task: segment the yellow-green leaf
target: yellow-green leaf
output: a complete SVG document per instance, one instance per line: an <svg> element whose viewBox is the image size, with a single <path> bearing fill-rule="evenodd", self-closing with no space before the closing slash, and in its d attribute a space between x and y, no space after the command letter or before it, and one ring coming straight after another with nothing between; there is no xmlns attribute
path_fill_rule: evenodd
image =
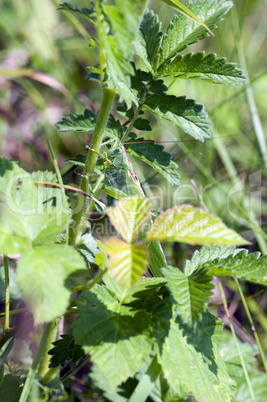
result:
<svg viewBox="0 0 267 402"><path fill-rule="evenodd" d="M147 198L140 196L134 196L130 197L126 197L121 199L116 203L115 207L111 207L107 209L107 213L113 225L127 243L132 243L140 233L141 231L148 221L150 216L149 213L151 209L151 202Z"/></svg>
<svg viewBox="0 0 267 402"><path fill-rule="evenodd" d="M110 273L117 282L124 287L129 288L133 286L140 278L144 273L146 269L148 262L148 252L146 248L142 245L134 245L128 244L121 240L116 238L110 238L105 244L104 249L109 255Z"/></svg>
<svg viewBox="0 0 267 402"><path fill-rule="evenodd" d="M223 245L236 245L249 244L249 242L236 233L236 232L229 228L217 217L200 208L185 204L185 205L176 206L167 210L159 215L150 228L147 234L147 240L172 241L176 241L194 245L198 244L203 245L210 245L214 244Z"/></svg>

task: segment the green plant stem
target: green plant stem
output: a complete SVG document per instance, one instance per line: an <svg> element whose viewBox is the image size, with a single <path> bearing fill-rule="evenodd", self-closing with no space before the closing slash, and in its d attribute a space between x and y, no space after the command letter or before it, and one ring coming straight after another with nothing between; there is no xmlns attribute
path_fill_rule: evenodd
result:
<svg viewBox="0 0 267 402"><path fill-rule="evenodd" d="M43 352L47 343L47 339L52 328L54 323L52 322L47 324L46 324L44 332L37 350L33 360L31 368L29 370L23 389L20 397L19 402L27 402L30 391L36 374L43 354Z"/></svg>
<svg viewBox="0 0 267 402"><path fill-rule="evenodd" d="M245 298L241 287L237 278L235 276L234 278L235 282L237 286L241 299L247 315L249 322L251 326L252 331L258 347L261 358L266 374L267 374L267 366L264 354L260 340L251 315L250 312L248 305Z"/></svg>
<svg viewBox="0 0 267 402"><path fill-rule="evenodd" d="M228 311L226 299L223 287L220 281L219 280L219 285L223 301L225 312L229 322L229 326L235 343L239 356L243 370L252 400L254 402L255 402L255 398L253 390L248 374L243 357L239 345L233 326L231 322L231 318Z"/></svg>
<svg viewBox="0 0 267 402"><path fill-rule="evenodd" d="M9 270L8 259L7 255L4 255L4 261L5 281L5 315L3 331L4 333L9 329L10 319L10 293L9 274Z"/></svg>
<svg viewBox="0 0 267 402"><path fill-rule="evenodd" d="M97 120L94 132L91 141L90 146L93 150L89 149L88 153L83 174L81 181L80 188L82 191L87 192L88 182L89 178L94 171L94 170L100 149L103 138L104 132L113 103L115 95L115 90L110 88L103 88L103 97ZM79 233L79 228L83 214L86 202L85 197L82 195L78 194L75 208L76 210L73 215L73 223L70 228L69 237L69 243L75 246L77 237Z"/></svg>
<svg viewBox="0 0 267 402"><path fill-rule="evenodd" d="M83 216L82 217L79 229L79 232L76 237L76 241L78 241L83 231L88 219L89 219L91 214L93 210L95 205L95 202L92 198ZM103 183L104 175L101 175L96 182L96 183L93 189L93 194L94 198L98 199L99 198L103 188Z"/></svg>
<svg viewBox="0 0 267 402"><path fill-rule="evenodd" d="M101 0L96 0L95 7L96 5L97 22L97 26L99 45L99 56L100 68L100 72L101 82L103 83L104 81L105 71L104 71L106 64L104 47L103 40L102 20L101 4Z"/></svg>

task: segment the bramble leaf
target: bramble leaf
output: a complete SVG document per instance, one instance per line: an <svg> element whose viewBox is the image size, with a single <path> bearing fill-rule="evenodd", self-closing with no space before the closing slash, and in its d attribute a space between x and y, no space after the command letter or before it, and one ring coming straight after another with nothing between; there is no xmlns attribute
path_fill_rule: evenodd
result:
<svg viewBox="0 0 267 402"><path fill-rule="evenodd" d="M146 140L143 138L137 138L133 134L129 139L129 144L124 145L127 152L151 166L153 168L172 184L179 185L180 183L180 176L177 170L178 166L175 162L171 160L172 156L168 152L163 151L164 147L155 143L154 141Z"/></svg>
<svg viewBox="0 0 267 402"><path fill-rule="evenodd" d="M158 345L158 362L161 364L164 375L168 382L173 392L179 395L180 399L186 398L191 394L196 400L211 401L227 401L232 399L235 389L235 383L228 375L227 370L223 361L219 354L219 345L222 332L222 322L209 313L204 313L201 320L193 331L189 328L181 324L179 318L172 317L171 305L164 300L154 306L154 316L155 328L154 332Z"/></svg>
<svg viewBox="0 0 267 402"><path fill-rule="evenodd" d="M108 291L104 286L95 285L92 291L84 291L78 301L79 316L74 323L74 333L75 342L83 347L86 353L90 353L92 361L97 365L103 376L107 381L111 389L114 388L129 377L134 375L138 369L143 365L150 352L153 341L151 334L149 315L142 310L137 311L130 307L120 305L115 296Z"/></svg>
<svg viewBox="0 0 267 402"><path fill-rule="evenodd" d="M144 102L143 106L159 117L169 121L196 139L202 141L206 138L210 138L210 134L209 130L210 126L207 113L203 109L203 105L196 104L196 100L186 99L184 96L178 97L171 95L151 95Z"/></svg>
<svg viewBox="0 0 267 402"><path fill-rule="evenodd" d="M216 57L216 54L210 54L206 56L204 52L199 52L195 54L191 53L184 55L178 55L160 67L157 72L158 75L166 77L175 77L185 79L190 79L205 80L213 83L238 86L243 84L246 78L244 75L242 70L238 69L234 63L227 63L225 58Z"/></svg>
<svg viewBox="0 0 267 402"><path fill-rule="evenodd" d="M137 37L134 43L135 51L138 56L139 56L151 73L156 68L160 47L162 34L161 29L161 24L159 21L158 16L154 14L152 10L149 11L147 10L144 15L138 30Z"/></svg>
<svg viewBox="0 0 267 402"><path fill-rule="evenodd" d="M49 322L58 317L64 314L69 302L71 291L64 286L65 279L74 272L81 269L86 269L84 260L80 254L71 247L64 245L54 245L50 244L33 248L29 250L19 259L17 269L17 279L27 306L34 316L35 324L39 324L45 322Z"/></svg>
<svg viewBox="0 0 267 402"><path fill-rule="evenodd" d="M194 253L191 259L186 261L184 271L184 273L188 276L193 273L196 269L204 265L207 261L211 261L215 259L221 258L225 258L234 253L236 249L236 247L235 246L225 247L214 245L212 246L206 246L202 247L199 251L197 249Z"/></svg>
<svg viewBox="0 0 267 402"><path fill-rule="evenodd" d="M121 199L116 203L115 207L111 207L107 209L107 213L113 225L116 229L121 235L126 242L131 243L134 241L149 220L151 207L151 202L147 198L139 196L133 196L131 197L126 197Z"/></svg>
<svg viewBox="0 0 267 402"><path fill-rule="evenodd" d="M168 26L166 34L163 38L160 57L160 67L171 58L177 55L177 53L183 50L192 44L210 35L209 34L205 27L201 26L198 22L194 21L183 14L178 14L173 19ZM192 12L212 30L217 27L216 24L220 22L222 18L229 10L233 4L231 1L219 0L196 0L194 1L190 1L187 6Z"/></svg>
<svg viewBox="0 0 267 402"><path fill-rule="evenodd" d="M210 245L214 244L221 245L235 245L248 244L250 243L232 230L225 226L225 224L217 217L209 213L203 209L194 207L186 204L184 205L176 206L160 214L155 220L147 233L147 240L172 241L182 242L193 245L197 244L206 245Z"/></svg>
<svg viewBox="0 0 267 402"><path fill-rule="evenodd" d="M172 295L177 304L177 308L176 311L179 312L184 323L191 325L195 322L198 321L201 315L205 310L210 300L214 286L211 282L213 280L213 276L208 269L202 268L196 270L188 276L182 272L177 268L170 267L163 269L164 276L167 280L167 286L171 292Z"/></svg>
<svg viewBox="0 0 267 402"><path fill-rule="evenodd" d="M109 254L109 259L110 273L114 279L118 282L118 284L127 288L131 288L140 278L145 272L148 262L148 252L144 245L138 245L128 244L121 240L116 238L111 238L105 243L104 247L104 251Z"/></svg>
<svg viewBox="0 0 267 402"><path fill-rule="evenodd" d="M260 253L258 252L248 254L248 250L244 249L236 249L233 253L223 258L219 257L203 263L202 262L201 266L207 268L211 271L213 275L224 276L235 276L238 278L261 284L267 286L267 256L260 257Z"/></svg>
<svg viewBox="0 0 267 402"><path fill-rule="evenodd" d="M49 367L56 367L60 365L64 366L66 361L70 360L74 363L77 363L81 359L85 359L86 355L82 348L74 343L74 339L72 334L63 334L59 340L53 342L54 347L47 353L53 357L51 357Z"/></svg>

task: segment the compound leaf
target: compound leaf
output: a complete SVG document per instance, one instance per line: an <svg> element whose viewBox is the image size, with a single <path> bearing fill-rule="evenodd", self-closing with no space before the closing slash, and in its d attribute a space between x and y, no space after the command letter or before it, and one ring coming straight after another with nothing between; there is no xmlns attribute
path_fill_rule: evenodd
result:
<svg viewBox="0 0 267 402"><path fill-rule="evenodd" d="M149 316L142 310L137 311L128 306L121 306L116 297L112 294L103 286L95 285L92 291L84 291L78 301L79 316L74 323L74 334L75 342L83 347L86 353L90 353L91 359L97 366L108 383L110 388L114 388L129 377L134 375L138 369L143 365L151 350L153 339L151 335L150 320Z"/></svg>
<svg viewBox="0 0 267 402"><path fill-rule="evenodd" d="M143 106L159 117L169 121L196 139L202 141L206 138L210 138L210 134L209 130L210 126L207 113L203 109L203 105L196 104L196 100L186 99L184 96L178 97L171 95L155 95L148 96L143 105Z"/></svg>
<svg viewBox="0 0 267 402"><path fill-rule="evenodd" d="M157 217L147 233L147 240L172 241L182 242L193 245L197 244L206 245L210 245L214 244L221 245L233 245L250 244L248 242L235 232L227 227L225 225L219 218L209 213L203 209L194 207L186 204L184 205L176 206L162 213Z"/></svg>
<svg viewBox="0 0 267 402"><path fill-rule="evenodd" d="M218 84L231 85L237 86L243 84L246 78L243 74L242 70L238 69L234 63L227 63L225 58L220 57L216 57L216 54L210 54L206 56L204 52L199 52L195 54L191 53L184 55L178 55L173 59L170 60L159 68L157 72L158 75L166 77L175 77L179 78L203 80Z"/></svg>
<svg viewBox="0 0 267 402"><path fill-rule="evenodd" d="M85 263L81 255L71 247L64 245L51 245L38 246L29 250L19 259L17 269L17 279L25 301L29 309L32 313L36 324L45 322L49 322L58 317L64 314L68 306L71 294L71 291L64 286L65 279L74 272L81 269L85 269Z"/></svg>
<svg viewBox="0 0 267 402"><path fill-rule="evenodd" d="M108 253L109 257L110 273L114 279L118 282L118 284L127 288L131 288L140 278L144 273L146 269L148 262L148 252L146 248L142 245L136 245L128 244L121 240L116 238L111 238L106 242L104 247L104 251Z"/></svg>
<svg viewBox="0 0 267 402"><path fill-rule="evenodd" d="M154 141L146 140L143 138L136 138L133 136L129 138L129 144L125 144L125 149L134 156L139 159L143 161L152 167L172 184L179 185L180 183L180 176L177 171L178 166L175 162L171 160L172 156L168 152L163 151L164 147L155 143Z"/></svg>
<svg viewBox="0 0 267 402"><path fill-rule="evenodd" d="M213 276L208 269L202 268L196 270L188 276L181 272L178 268L174 268L169 266L168 269L163 269L164 275L167 280L167 285L177 305L177 309L184 323L191 325L195 322L198 321L201 315L205 310L210 300L214 286L211 282L213 280Z"/></svg>
<svg viewBox="0 0 267 402"><path fill-rule="evenodd" d="M168 26L166 34L163 38L160 57L160 67L179 52L186 48L190 45L210 35L209 34L205 27L201 25L197 22L189 18L183 14L178 14L173 19ZM188 8L202 21L212 30L217 27L216 24L221 21L223 16L229 11L233 4L231 1L217 0L197 0L188 2Z"/></svg>

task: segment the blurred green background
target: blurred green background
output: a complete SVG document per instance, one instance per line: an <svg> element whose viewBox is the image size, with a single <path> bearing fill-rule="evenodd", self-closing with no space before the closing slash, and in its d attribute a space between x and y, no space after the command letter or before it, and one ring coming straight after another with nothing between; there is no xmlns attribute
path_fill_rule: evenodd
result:
<svg viewBox="0 0 267 402"><path fill-rule="evenodd" d="M209 115L212 126L212 138L202 143L193 140L169 124L156 120L153 132L144 136L162 142L178 164L182 184L180 189L172 187L147 167L144 172L143 165L133 164L147 195L153 199L156 207L163 209L178 203L189 203L207 207L209 211L221 217L228 226L233 228L251 241L250 251L260 250L263 254L267 253L265 226L267 222L267 194L266 190L267 158L266 136L267 124L266 106L267 102L267 29L267 0L237 0L234 7L215 31L215 35L190 47L189 51L204 51L224 56L244 70L249 79L243 87L225 87L204 82L176 80L169 91L177 96L182 95L195 99L204 106ZM89 49L87 39L92 28L86 20L78 20L70 14L57 10L58 0L0 0L0 140L1 154L7 158L20 161L23 167L30 171L37 170L53 170L46 142L47 138L51 140L60 168L67 169L66 159L84 151L84 145L88 138L83 134L66 133L58 135L54 124L73 111L83 113L85 108L97 111L101 94L97 84L85 80L86 68L96 62L97 54L94 48ZM249 300L249 305L264 342L264 348L267 349L266 295L262 294L257 298ZM192 248L179 245L166 249L171 264L182 267L184 257L190 254ZM149 5L160 17L164 28L175 12L159 0L153 0ZM89 0L70 0L71 5L81 8L89 5ZM260 287L243 284L245 294L258 292ZM249 327L245 317L237 317L242 323L242 331L246 332ZM227 286L232 289L232 298L237 297L230 281Z"/></svg>

